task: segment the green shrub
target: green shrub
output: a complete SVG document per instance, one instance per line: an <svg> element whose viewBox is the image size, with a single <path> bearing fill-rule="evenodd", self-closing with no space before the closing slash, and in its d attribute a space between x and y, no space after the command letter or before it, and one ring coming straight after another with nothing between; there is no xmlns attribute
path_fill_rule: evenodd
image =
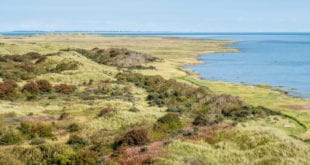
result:
<svg viewBox="0 0 310 165"><path fill-rule="evenodd" d="M69 132L75 132L80 130L81 129L79 125L75 123L73 123L69 125L68 128Z"/></svg>
<svg viewBox="0 0 310 165"><path fill-rule="evenodd" d="M20 160L26 164L41 164L45 161L41 161L44 159L44 156L39 148L35 147L29 147L15 146L11 152L12 153Z"/></svg>
<svg viewBox="0 0 310 165"><path fill-rule="evenodd" d="M42 144L46 142L45 139L41 138L34 138L36 139L32 139L30 144L33 145L38 145Z"/></svg>
<svg viewBox="0 0 310 165"><path fill-rule="evenodd" d="M100 156L97 152L90 150L84 149L79 151L78 151L74 157L74 160L75 164L84 165L89 165L102 164L102 162L100 160Z"/></svg>
<svg viewBox="0 0 310 165"><path fill-rule="evenodd" d="M157 122L154 127L156 130L167 131L173 130L177 129L182 128L182 123L180 119L178 114L174 113L169 113L165 115L157 120Z"/></svg>
<svg viewBox="0 0 310 165"><path fill-rule="evenodd" d="M70 135L69 140L68 138L67 144L73 145L84 146L87 144L87 140L81 137L76 134L72 134L74 135Z"/></svg>
<svg viewBox="0 0 310 165"><path fill-rule="evenodd" d="M199 115L194 119L193 124L193 125L200 126L206 126L210 125L217 124L223 120L223 116L220 114L216 115L218 114L211 114L207 115Z"/></svg>
<svg viewBox="0 0 310 165"><path fill-rule="evenodd" d="M80 62L69 60L71 61L65 60L63 60L63 61L56 65L56 67L52 70L55 72L60 72L68 70L77 70L80 64L78 63Z"/></svg>
<svg viewBox="0 0 310 165"><path fill-rule="evenodd" d="M53 136L53 132L52 134L54 128L51 123L47 123L32 121L21 121L20 125L20 129L24 134L28 135L32 138L37 136L42 137L51 137Z"/></svg>
<svg viewBox="0 0 310 165"><path fill-rule="evenodd" d="M140 110L139 109L135 107L132 107L128 110L131 112L139 112Z"/></svg>
<svg viewBox="0 0 310 165"><path fill-rule="evenodd" d="M167 110L167 112L173 112L171 113L176 112L182 112L182 110L177 108L173 106L169 106Z"/></svg>
<svg viewBox="0 0 310 165"><path fill-rule="evenodd" d="M22 138L21 134L16 130L12 128L3 128L0 133L0 145L9 145L16 144L22 142L23 139Z"/></svg>
<svg viewBox="0 0 310 165"><path fill-rule="evenodd" d="M76 164L74 160L75 156L75 152L74 151L70 146L62 144L42 144L44 145L39 145L38 147L41 151L43 155L45 163L48 164L70 164ZM42 160L41 161L42 163Z"/></svg>
<svg viewBox="0 0 310 165"><path fill-rule="evenodd" d="M140 148L140 152L147 152L148 151L148 147L145 146L145 147Z"/></svg>

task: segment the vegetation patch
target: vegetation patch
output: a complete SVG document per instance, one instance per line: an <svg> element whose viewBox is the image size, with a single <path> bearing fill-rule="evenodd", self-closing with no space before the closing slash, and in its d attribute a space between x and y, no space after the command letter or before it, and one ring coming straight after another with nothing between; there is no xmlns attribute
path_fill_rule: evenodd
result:
<svg viewBox="0 0 310 165"><path fill-rule="evenodd" d="M142 145L146 144L149 140L147 131L143 129L135 129L126 133L124 137L120 140L115 143L115 146L116 148L122 146L129 146Z"/></svg>
<svg viewBox="0 0 310 165"><path fill-rule="evenodd" d="M128 67L138 69L154 69L154 67L145 67L141 65L144 64L148 62L152 62L158 59L147 54L137 52L125 49L125 48L122 49L116 48L103 49L95 48L91 50L79 49L69 49L66 51L75 51L86 57L91 59L96 62L100 64L102 64L120 67Z"/></svg>
<svg viewBox="0 0 310 165"><path fill-rule="evenodd" d="M37 136L42 137L51 137L55 136L53 134L54 126L53 128L52 124L48 123L33 121L21 121L19 129L25 134L31 137L32 138Z"/></svg>

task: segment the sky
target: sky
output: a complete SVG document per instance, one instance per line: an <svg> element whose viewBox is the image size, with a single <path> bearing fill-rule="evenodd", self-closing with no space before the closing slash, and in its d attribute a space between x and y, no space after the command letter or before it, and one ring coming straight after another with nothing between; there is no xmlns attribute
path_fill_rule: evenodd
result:
<svg viewBox="0 0 310 165"><path fill-rule="evenodd" d="M82 0L0 0L0 31L32 30L53 31L158 31L185 32L310 32L310 0Z"/></svg>

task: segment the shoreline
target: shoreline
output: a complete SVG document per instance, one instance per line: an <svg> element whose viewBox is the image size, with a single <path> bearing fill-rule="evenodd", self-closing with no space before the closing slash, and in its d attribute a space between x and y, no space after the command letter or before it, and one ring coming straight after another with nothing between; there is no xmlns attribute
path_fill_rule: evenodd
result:
<svg viewBox="0 0 310 165"><path fill-rule="evenodd" d="M219 52L204 54L200 54L195 56L195 60L199 62L189 63L180 67L189 76L193 76L203 81L204 80L222 83L227 83L239 85L249 86L253 86L264 89L268 89L274 91L279 92L279 93L289 97L303 99L307 101L310 101L310 98L304 97L300 95L304 95L301 93L296 93L296 95L295 95L291 93L295 91L292 91L279 88L281 86L273 86L268 84L262 83L264 84L246 83L248 82L241 83L243 82L235 82L219 80L209 79L202 77L200 73L189 68L185 68L188 67L198 65L207 65L207 62L203 60L201 60L200 56L206 56L215 55L219 53L238 53L241 51L237 48L233 47L230 47L228 46L236 43L239 41L227 40L219 40L213 39L216 41L227 41L232 43L225 44L224 47L227 48L232 49L235 51L227 52Z"/></svg>

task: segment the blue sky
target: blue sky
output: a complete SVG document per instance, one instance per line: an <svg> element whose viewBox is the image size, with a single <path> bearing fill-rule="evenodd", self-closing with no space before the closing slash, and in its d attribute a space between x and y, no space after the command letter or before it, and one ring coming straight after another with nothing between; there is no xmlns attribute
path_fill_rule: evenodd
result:
<svg viewBox="0 0 310 165"><path fill-rule="evenodd" d="M45 30L49 31L58 30L79 30L96 31L100 30L105 31L171 31L194 32L310 32L310 0L85 0L81 1L77 0L0 0L0 31L27 30Z"/></svg>

